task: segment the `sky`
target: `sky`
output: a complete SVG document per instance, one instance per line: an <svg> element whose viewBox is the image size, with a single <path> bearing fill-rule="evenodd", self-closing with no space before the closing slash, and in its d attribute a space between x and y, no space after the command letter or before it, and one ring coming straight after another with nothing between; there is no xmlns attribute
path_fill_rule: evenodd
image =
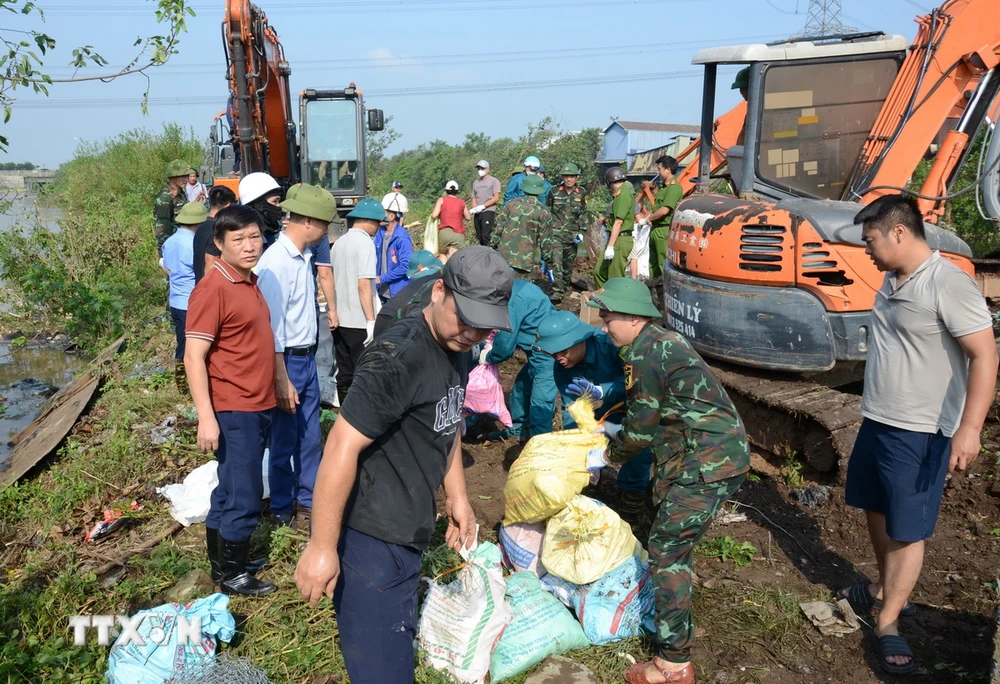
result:
<svg viewBox="0 0 1000 684"><path fill-rule="evenodd" d="M368 107L382 108L401 138L389 149L394 152L438 139L457 144L469 133L484 133L493 138L522 135L530 124L549 116L566 131L608 126L612 119L697 124L700 116L701 68L690 63L699 48L780 40L801 31L807 20L808 0L256 0L279 35L292 70L291 89L343 87L353 80L364 91ZM139 74L109 82L55 83L48 98L18 89L12 118L0 131L10 139L7 161L30 161L50 169L71 158L80 142L102 140L134 128L159 129L173 121L207 138L214 116L226 106L227 86L221 29L226 0L190 0L195 12L170 63L149 71L150 104L147 117L139 107L148 80ZM158 33L152 0L35 0L45 10L45 20L4 14L0 29L42 30L57 40L57 48L45 55L45 71L54 78L68 78L72 48L89 44L116 68L136 58L135 38ZM863 30L880 30L912 39L916 31L915 16L930 10L932 0L842 0L844 24ZM717 114L730 108L739 97L727 87L737 67L721 67ZM112 68L89 67L79 74L102 75Z"/></svg>

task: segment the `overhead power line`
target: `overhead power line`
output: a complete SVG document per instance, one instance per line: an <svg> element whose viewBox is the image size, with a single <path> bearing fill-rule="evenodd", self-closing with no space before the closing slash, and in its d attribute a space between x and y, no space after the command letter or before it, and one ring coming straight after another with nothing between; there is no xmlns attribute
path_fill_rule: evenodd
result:
<svg viewBox="0 0 1000 684"><path fill-rule="evenodd" d="M701 77L702 72L699 68L684 71L635 74L618 74L606 76L528 81L516 81L482 84L461 84L388 89L365 89L365 95L374 98L389 98L428 95L460 94L497 91L512 91L562 87L670 80ZM136 106L142 98L94 98L90 99L40 99L18 102L16 108L21 109L64 109L105 108ZM226 95L221 94L217 96L169 97L152 97L149 101L150 108L161 106L175 106L224 105Z"/></svg>

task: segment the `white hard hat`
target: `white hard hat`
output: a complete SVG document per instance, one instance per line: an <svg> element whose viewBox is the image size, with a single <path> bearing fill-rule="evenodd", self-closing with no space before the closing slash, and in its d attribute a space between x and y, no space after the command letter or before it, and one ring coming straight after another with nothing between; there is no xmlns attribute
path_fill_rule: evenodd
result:
<svg viewBox="0 0 1000 684"><path fill-rule="evenodd" d="M408 210L408 200L402 193L396 192L392 192L385 195L382 200L382 206L387 211L392 211L399 214L405 214Z"/></svg>
<svg viewBox="0 0 1000 684"><path fill-rule="evenodd" d="M238 192L240 202L244 205L249 204L255 200L276 191L280 192L280 187L276 180L268 174L263 172L255 172L247 175L239 181Z"/></svg>

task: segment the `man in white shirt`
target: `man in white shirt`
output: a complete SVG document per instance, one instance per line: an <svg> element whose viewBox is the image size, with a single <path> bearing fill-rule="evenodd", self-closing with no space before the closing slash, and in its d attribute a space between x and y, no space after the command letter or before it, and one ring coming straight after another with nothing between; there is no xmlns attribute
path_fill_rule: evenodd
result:
<svg viewBox="0 0 1000 684"><path fill-rule="evenodd" d="M353 380L354 370L364 348L373 339L375 319L375 297L374 280L377 274L376 265L376 254L372 238L385 218L385 212L380 202L365 197L346 217L351 220L350 229L335 242L331 250L331 258L335 282L335 303L340 325L333 331L336 358L338 399L342 404Z"/></svg>
<svg viewBox="0 0 1000 684"><path fill-rule="evenodd" d="M312 505L312 491L321 456L320 393L315 356L317 345L316 285L313 266L313 245L325 238L328 225L336 212L336 202L330 192L315 186L304 185L280 206L290 213L284 231L278 235L275 245L263 254L257 266L258 286L269 308L276 355L276 375L275 384L277 407L273 412L270 437L269 476L271 508L275 521L280 525L290 525L294 514L303 525L307 522Z"/></svg>
<svg viewBox="0 0 1000 684"><path fill-rule="evenodd" d="M947 472L968 470L979 454L981 429L995 393L998 363L990 313L974 279L927 244L922 216L914 200L898 194L881 197L860 211L853 222L861 225L867 254L886 276L873 305L861 412L864 417L849 464L845 496L847 504L864 510L878 569L879 579L842 590L841 595L863 609L880 609L875 628L879 664L888 674L905 675L913 671L916 663L910 646L898 631L899 616L916 612L909 599L921 572L925 542L934 532Z"/></svg>

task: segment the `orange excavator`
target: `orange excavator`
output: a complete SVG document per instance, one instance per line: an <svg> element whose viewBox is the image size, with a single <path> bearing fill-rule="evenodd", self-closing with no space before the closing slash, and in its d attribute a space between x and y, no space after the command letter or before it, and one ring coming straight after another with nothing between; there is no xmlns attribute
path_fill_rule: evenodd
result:
<svg viewBox="0 0 1000 684"><path fill-rule="evenodd" d="M302 181L323 186L335 195L340 213L347 213L367 191L367 166L364 119L367 115L367 130L380 132L384 127L384 113L377 109L366 110L362 91L353 83L342 89L305 89L299 95L299 126L295 124L289 79L291 71L276 31L260 8L246 0L227 0L222 28L230 96L227 109L216 117L216 125L212 132L214 182L236 189L243 174L260 171L268 173L285 187Z"/></svg>
<svg viewBox="0 0 1000 684"><path fill-rule="evenodd" d="M978 189L954 187L978 133L992 134L1000 89L1000 31L995 0L950 0L917 21L920 29L912 44L902 37L873 33L704 49L692 61L705 67L702 124L697 156L680 178L686 197L673 212L663 284L666 321L706 356L717 361L719 373L746 417L753 441L777 453L797 452L821 470L832 470L849 449L857 429L857 396L832 390L854 379L867 351L870 310L883 277L866 255L860 228L852 223L861 206L884 194L905 190L922 158L936 148L936 157L916 196L925 221L928 243L966 271L973 273L972 250L953 233L936 226L948 199ZM750 67L747 101L715 122L716 69L724 63ZM979 173L987 207L998 226L1000 145L988 143ZM712 194L709 183L724 166L735 195ZM780 430L772 414L781 414L788 429Z"/></svg>

